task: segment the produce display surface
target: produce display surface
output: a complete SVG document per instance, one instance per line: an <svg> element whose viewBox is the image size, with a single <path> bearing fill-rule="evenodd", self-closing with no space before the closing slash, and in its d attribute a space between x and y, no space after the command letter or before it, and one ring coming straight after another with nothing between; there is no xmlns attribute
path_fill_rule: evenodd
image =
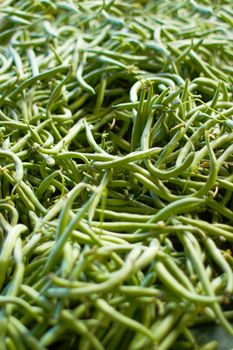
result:
<svg viewBox="0 0 233 350"><path fill-rule="evenodd" d="M177 350L198 350L231 349L233 342L233 256L233 98L233 1L158 0L89 0L0 0L0 309L0 350ZM216 329L230 343L221 348L221 339L213 334L210 339L199 339L203 329Z"/></svg>

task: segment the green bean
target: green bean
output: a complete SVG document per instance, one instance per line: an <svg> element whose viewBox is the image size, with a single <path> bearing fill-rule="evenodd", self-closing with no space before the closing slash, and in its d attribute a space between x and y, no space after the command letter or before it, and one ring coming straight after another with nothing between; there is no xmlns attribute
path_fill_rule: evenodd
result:
<svg viewBox="0 0 233 350"><path fill-rule="evenodd" d="M47 106L47 112L50 117L52 106L54 103L58 98L60 94L63 87L70 78L71 73L71 69L70 67L67 75L55 88L52 92L49 99Z"/></svg>
<svg viewBox="0 0 233 350"><path fill-rule="evenodd" d="M144 160L147 167L148 171L155 176L162 179L167 179L174 176L175 177L182 173L192 162L194 158L194 154L192 152L185 160L181 165L173 169L165 171L162 171L154 167L151 161L148 159ZM148 121L143 133L142 138L142 146L143 150L147 149L149 146L149 138L151 123L151 118L148 118Z"/></svg>
<svg viewBox="0 0 233 350"><path fill-rule="evenodd" d="M103 81L102 79L98 88L97 99L96 98L96 103L94 111L94 114L99 112L100 109L102 104L103 104L105 92L107 84L107 81L104 77Z"/></svg>
<svg viewBox="0 0 233 350"><path fill-rule="evenodd" d="M167 265L168 270L170 270L175 278L181 282L190 292L195 292L193 285L190 282L186 276L175 262L173 259L166 257L161 256L163 260L161 261L166 265L165 268Z"/></svg>
<svg viewBox="0 0 233 350"><path fill-rule="evenodd" d="M125 151L128 152L130 151L130 143L121 137L122 136L116 135L110 132L111 138L116 144L116 145Z"/></svg>
<svg viewBox="0 0 233 350"><path fill-rule="evenodd" d="M167 219L170 215L173 215L183 211L183 210L187 210L195 208L195 207L200 205L203 201L202 199L194 198L181 198L171 203L164 208L162 209L156 214L151 217L148 222L151 223L156 223L163 220Z"/></svg>
<svg viewBox="0 0 233 350"><path fill-rule="evenodd" d="M58 175L62 176L61 172L59 171L55 171L55 172L51 174L42 181L36 192L36 195L39 200L40 200L41 197L43 193L47 188L54 178Z"/></svg>
<svg viewBox="0 0 233 350"><path fill-rule="evenodd" d="M17 349L15 344L14 343L11 338L6 337L5 341L7 348L7 349L12 350L16 350Z"/></svg>
<svg viewBox="0 0 233 350"><path fill-rule="evenodd" d="M137 97L138 92L142 87L147 85L147 81L151 82L162 83L163 83L172 89L175 87L175 86L172 80L166 78L160 77L150 77L150 76L145 79L140 80L135 83L132 87L130 91L130 98L131 102L137 102L138 100L138 95ZM167 93L167 90L166 91Z"/></svg>
<svg viewBox="0 0 233 350"><path fill-rule="evenodd" d="M56 235L57 239L63 234L64 230L67 225L69 219L68 215L74 200L80 193L84 188L90 189L90 190L94 191L95 189L88 185L84 183L79 183L81 184L76 185L69 193L67 200L66 206L64 206L62 210L60 215L58 227Z"/></svg>
<svg viewBox="0 0 233 350"><path fill-rule="evenodd" d="M188 236L182 236L181 238L185 245L185 247L190 253L191 258L198 275L203 285L203 287L208 294L212 297L214 297L214 294L211 288L203 266L200 260L199 256L194 248L194 247L190 240L190 235ZM233 331L231 326L225 318L220 307L218 303L214 302L212 307L215 314L217 318L224 328L231 334L233 334Z"/></svg>
<svg viewBox="0 0 233 350"><path fill-rule="evenodd" d="M95 95L95 90L84 80L82 76L84 67L83 68L84 63L82 62L81 62L77 70L77 72L76 76L78 81L83 89L89 93L93 95Z"/></svg>
<svg viewBox="0 0 233 350"><path fill-rule="evenodd" d="M6 349L5 342L7 327L7 319L3 313L1 311L0 318L1 329L0 334L0 343L3 349Z"/></svg>
<svg viewBox="0 0 233 350"><path fill-rule="evenodd" d="M231 134L226 134L222 135L217 139L209 143L213 150L214 149L220 146L222 146L222 144L226 143L231 141L233 137L233 134L229 133ZM205 156L208 151L208 147L207 145L204 147L199 151L197 153L195 157L195 159L192 165L190 170L196 169L195 168L200 160Z"/></svg>
<svg viewBox="0 0 233 350"><path fill-rule="evenodd" d="M205 232L205 230L208 234L209 235L215 235L219 237L220 236L221 238L221 236L231 241L233 237L232 236L232 232L230 232L226 230L209 224L209 223L199 219L200 220L197 220L182 216L180 216L179 219L180 220L185 223L188 224L192 225L199 228Z"/></svg>
<svg viewBox="0 0 233 350"><path fill-rule="evenodd" d="M17 305L18 305L31 315L31 316L37 320L39 319L40 321L40 315L38 315L38 310L33 310L36 308L31 307L28 303L21 299L17 297L9 296L0 296L0 305L6 305L10 303Z"/></svg>
<svg viewBox="0 0 233 350"><path fill-rule="evenodd" d="M216 302L217 298L206 295L200 295L193 293L189 291L176 281L176 280L169 272L161 262L156 262L156 264L155 268L158 275L161 280L172 292L177 294L178 295L182 295L182 297L191 301L195 302L204 303L208 303L213 304L211 303Z"/></svg>
<svg viewBox="0 0 233 350"><path fill-rule="evenodd" d="M117 60L110 57L105 57L107 56L100 55L99 57L98 55L98 60L105 63L110 63L114 65L120 67L118 68L122 68L126 70L128 69L126 65L122 63Z"/></svg>
<svg viewBox="0 0 233 350"><path fill-rule="evenodd" d="M8 333L14 344L17 344L17 349L21 350L25 350L25 345L22 340L21 335L18 330L19 329L16 329L12 323L8 322Z"/></svg>
<svg viewBox="0 0 233 350"><path fill-rule="evenodd" d="M94 167L99 168L110 169L108 168L118 167L126 164L130 162L134 162L142 160L144 158L150 157L160 152L161 150L162 149L156 147L151 149L143 151L138 151L132 152L126 156L122 158L113 160L108 162L94 162L93 165Z"/></svg>
<svg viewBox="0 0 233 350"><path fill-rule="evenodd" d="M216 182L218 172L217 161L214 153L211 147L207 136L206 141L206 142L209 154L210 162L210 168L209 175L208 179L203 187L198 190L195 194L195 197L199 197L205 195L207 195Z"/></svg>
<svg viewBox="0 0 233 350"><path fill-rule="evenodd" d="M21 336L27 345L28 346L30 346L32 350L45 350L45 347L39 343L37 339L31 335L27 328L19 321L14 317L10 316L10 321L19 332Z"/></svg>
<svg viewBox="0 0 233 350"><path fill-rule="evenodd" d="M228 147L218 159L217 162L218 169L220 169L224 162L232 155L233 151L233 147L232 145Z"/></svg>
<svg viewBox="0 0 233 350"><path fill-rule="evenodd" d="M15 171L15 176L14 178L17 185L21 183L23 178L23 168L22 163L19 157L12 152L5 150L0 150L0 156L5 156L10 158L14 161L16 172Z"/></svg>
<svg viewBox="0 0 233 350"><path fill-rule="evenodd" d="M108 57L108 56L114 58L118 59L122 58L123 60L127 60L132 61L133 56L126 54L124 54L116 52L109 50L103 50L102 48L98 48L94 49L90 48L89 49L85 49L83 50L84 52L97 54L99 53ZM147 56L141 56L137 55L139 56L135 57L136 61L143 61L147 60Z"/></svg>
<svg viewBox="0 0 233 350"><path fill-rule="evenodd" d="M67 322L70 326L72 330L73 329L77 332L85 336L91 343L95 350L103 350L103 348L101 344L97 338L89 332L87 326L86 328L85 324L80 321L75 319L68 311L64 310L62 312L62 317L64 320L66 324Z"/></svg>
<svg viewBox="0 0 233 350"><path fill-rule="evenodd" d="M59 66L57 67L52 69L45 72L39 74L33 77L26 80L19 85L19 87L14 90L9 96L10 99L12 99L16 97L19 93L31 85L35 82L42 80L47 79L55 74L69 71L70 67L71 66Z"/></svg>
<svg viewBox="0 0 233 350"><path fill-rule="evenodd" d="M212 257L219 266L226 274L227 278L227 282L226 289L225 288L226 293L232 293L233 286L233 282L231 269L230 267L219 251L215 244L213 240L209 238L205 238L207 239L204 239L204 243L205 243Z"/></svg>
<svg viewBox="0 0 233 350"><path fill-rule="evenodd" d="M19 79L22 80L24 79L24 75L22 62L20 57L16 50L12 47L10 47L10 52L15 63L16 68L19 76Z"/></svg>
<svg viewBox="0 0 233 350"><path fill-rule="evenodd" d="M35 52L34 52L32 48L29 48L28 50L28 54L30 62L32 68L32 72L33 76L37 76L39 73L38 65L37 65Z"/></svg>
<svg viewBox="0 0 233 350"><path fill-rule="evenodd" d="M29 186L28 186L22 181L19 186L18 186L16 190L21 196L24 195L25 195L26 202L30 205L29 206L30 208L32 203L32 209L36 208L40 211L38 212L45 213L46 211L46 209L42 206L37 198L34 193Z"/></svg>
<svg viewBox="0 0 233 350"><path fill-rule="evenodd" d="M17 225L19 216L18 213L18 212L11 204L5 203L0 203L0 208L2 208L11 212L12 215L10 225L13 226Z"/></svg>
<svg viewBox="0 0 233 350"><path fill-rule="evenodd" d="M166 157L176 148L177 144L180 140L185 134L191 123L196 119L197 115L197 113L194 113L190 120L184 125L181 126L180 130L177 131L168 143L161 153L157 161L156 162L157 167L161 166L161 165Z"/></svg>
<svg viewBox="0 0 233 350"><path fill-rule="evenodd" d="M26 135L13 146L11 147L11 151L15 153L19 152L26 144L30 138L31 136L30 130ZM45 120L45 121L41 123L41 124L36 127L35 128L34 132L36 133L40 131L42 129L48 124L51 122L49 120Z"/></svg>
<svg viewBox="0 0 233 350"><path fill-rule="evenodd" d="M51 308L51 306L46 298L40 296L39 292L38 292L34 289L33 288L26 285L21 284L20 289L20 290L28 295L31 299L36 300L36 301L40 306L46 308L44 309L50 310Z"/></svg>
<svg viewBox="0 0 233 350"><path fill-rule="evenodd" d="M119 271L113 272L111 278L104 282L98 285L95 285L88 287L68 289L56 289L50 288L47 293L49 297L55 295L61 298L65 298L69 296L69 298L78 298L83 295L93 294L94 293L99 292L103 293L109 290L118 285L128 277L132 273L132 269L134 265L136 259L140 253L140 249L136 248L130 252L126 261L123 267Z"/></svg>
<svg viewBox="0 0 233 350"><path fill-rule="evenodd" d="M120 221L124 221L126 220L134 222L135 221L140 222L144 222L150 219L151 215L144 215L129 213L120 213L113 211L105 209L104 210L104 217L106 218L113 219L117 219L118 223ZM101 214L102 210L103 209L96 209L95 212L95 216L97 215L98 219Z"/></svg>
<svg viewBox="0 0 233 350"><path fill-rule="evenodd" d="M84 123L86 131L87 140L90 146L93 147L94 150L99 153L106 154L106 153L96 142L91 131L91 128L85 120L84 119Z"/></svg>
<svg viewBox="0 0 233 350"><path fill-rule="evenodd" d="M26 225L18 224L12 227L8 226L7 229L7 235L3 244L2 249L0 255L0 261L2 265L2 268L0 272L0 286L2 287L3 284L5 279L9 262L10 257L14 248L14 246L18 236L23 232L25 232L27 229Z"/></svg>
<svg viewBox="0 0 233 350"><path fill-rule="evenodd" d="M233 211L227 208L228 207L223 207L222 205L215 201L211 199L208 199L208 201L206 203L209 207L220 213L225 217L229 219L231 221L232 221L233 213Z"/></svg>
<svg viewBox="0 0 233 350"><path fill-rule="evenodd" d="M48 258L48 260L44 269L44 273L48 272L51 267L55 262L58 258L58 257L61 253L61 250L70 234L71 234L72 230L77 224L84 215L87 210L90 209L93 202L98 195L98 191L95 191L91 198L88 200L76 216L72 218L72 219L64 231L62 235L59 236L60 228L58 230L58 239L56 244L55 245ZM65 210L62 216L62 218L65 218L66 211ZM72 196L70 200L72 204ZM105 181L105 177L103 180ZM99 187L102 188L102 186ZM65 219L65 222L67 222Z"/></svg>
<svg viewBox="0 0 233 350"><path fill-rule="evenodd" d="M159 346L158 349L160 350L164 350L169 349L170 346L174 341L180 334L183 330L186 325L190 325L189 324L192 320L194 316L194 313L190 311L187 314L183 315L178 324L168 335Z"/></svg>
<svg viewBox="0 0 233 350"><path fill-rule="evenodd" d="M153 334L152 332L151 332L145 327L138 322L133 320L122 314L118 312L108 304L105 300L101 299L98 299L95 303L98 308L105 313L111 318L114 320L116 320L121 323L128 326L128 327L140 332L146 335L156 344L156 339Z"/></svg>
<svg viewBox="0 0 233 350"><path fill-rule="evenodd" d="M203 346L202 346L200 350L213 350L217 349L218 343L215 341L211 341L209 342Z"/></svg>
<svg viewBox="0 0 233 350"><path fill-rule="evenodd" d="M20 238L17 238L14 251L14 258L16 262L16 267L14 277L14 279L11 284L7 292L7 295L12 296L17 296L18 293L20 288L20 284L21 284L23 279L25 268L22 259L22 244ZM6 310L7 314L8 314L12 313L13 307L13 305L7 305Z"/></svg>
<svg viewBox="0 0 233 350"><path fill-rule="evenodd" d="M41 153L50 154L55 154L59 153L62 149L63 148L69 144L72 140L79 132L83 130L84 126L83 122L84 121L80 120L71 128L64 138L59 141L53 148L49 149L50 148L46 149L41 147L38 147L38 149Z"/></svg>
<svg viewBox="0 0 233 350"><path fill-rule="evenodd" d="M184 310L183 306L181 308L173 310L162 320L160 319L157 320L152 324L151 329L158 340L159 343L167 334L169 334L170 330L174 328L175 325L182 315L184 311ZM147 340L142 338L140 340L139 338L137 343L133 341L131 346L130 349L135 350L143 348L149 342L144 340Z"/></svg>
<svg viewBox="0 0 233 350"><path fill-rule="evenodd" d="M111 231L117 229L118 232L125 231L125 232L137 229L139 228L144 229L150 230L154 230L158 229L163 230L163 226L162 222L159 222L157 225L153 223L145 222L129 222L125 221L121 224L120 222L100 223L93 221L92 222L93 226L100 227L105 230L107 230Z"/></svg>
<svg viewBox="0 0 233 350"><path fill-rule="evenodd" d="M140 182L148 189L153 193L157 195L157 196L170 202L175 200L177 199L176 196L171 195L166 189L165 186L159 186L159 184L154 184L154 182L150 180L142 174L139 174L135 172L133 176L136 179Z"/></svg>

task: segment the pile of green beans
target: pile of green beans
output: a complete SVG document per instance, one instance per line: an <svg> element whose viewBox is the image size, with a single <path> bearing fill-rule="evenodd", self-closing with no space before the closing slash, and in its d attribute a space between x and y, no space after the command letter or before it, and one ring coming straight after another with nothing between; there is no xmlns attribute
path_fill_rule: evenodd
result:
<svg viewBox="0 0 233 350"><path fill-rule="evenodd" d="M2 0L0 4L0 293L0 350L78 349L83 350L153 350L217 349L217 340L201 345L192 331L195 327L215 322L232 336L233 248L233 68L233 10L231 1L113 0Z"/></svg>

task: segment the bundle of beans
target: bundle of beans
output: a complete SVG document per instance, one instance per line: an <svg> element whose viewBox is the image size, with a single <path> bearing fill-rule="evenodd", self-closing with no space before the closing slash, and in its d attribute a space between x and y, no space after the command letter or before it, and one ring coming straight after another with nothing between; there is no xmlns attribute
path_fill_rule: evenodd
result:
<svg viewBox="0 0 233 350"><path fill-rule="evenodd" d="M233 210L233 117L232 85L233 41L233 10L230 1L213 2L177 1L150 1L96 0L90 1L6 0L0 2L0 241L0 346L1 350L46 349L117 350L216 349L216 340L200 346L193 335L192 328L200 324L216 322L231 335L233 276L232 272Z"/></svg>

